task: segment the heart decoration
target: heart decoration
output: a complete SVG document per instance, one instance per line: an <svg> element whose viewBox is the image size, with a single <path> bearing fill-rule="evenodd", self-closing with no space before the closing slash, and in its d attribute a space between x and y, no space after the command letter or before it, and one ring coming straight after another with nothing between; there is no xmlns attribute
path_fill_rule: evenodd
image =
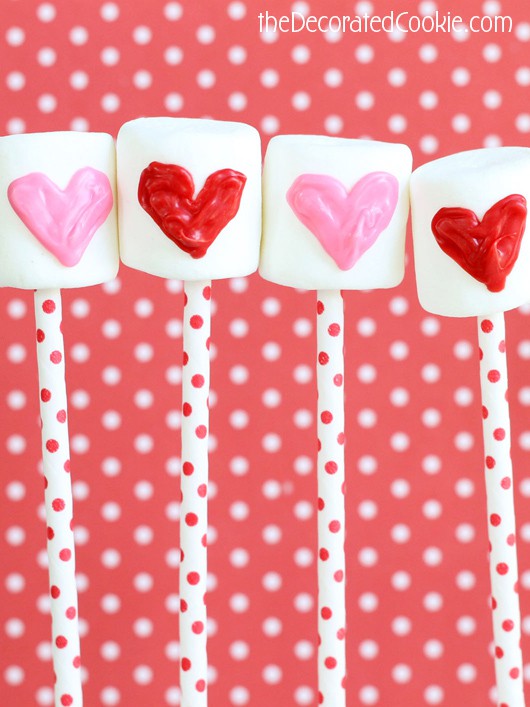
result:
<svg viewBox="0 0 530 707"><path fill-rule="evenodd" d="M43 173L35 172L16 179L10 183L7 192L8 199L13 209L35 238L66 267L72 267L78 264L97 230L104 223L113 206L113 197L112 190L108 177L103 173L91 167L86 167L76 171L63 191Z"/></svg>
<svg viewBox="0 0 530 707"><path fill-rule="evenodd" d="M507 277L516 263L526 223L527 205L526 199L521 194L512 194L494 204L484 215L481 222L472 210L456 207L442 208L433 217L431 225L432 231L440 248L474 278L485 285L490 292L499 292L504 289Z"/></svg>
<svg viewBox="0 0 530 707"><path fill-rule="evenodd" d="M210 174L194 199L195 187L193 177L183 166L153 162L141 172L138 190L138 199L142 207L151 217L167 237L181 249L196 259L202 258L219 234L237 213L246 179L245 174L229 169L223 169Z"/></svg>
<svg viewBox="0 0 530 707"><path fill-rule="evenodd" d="M394 175L386 172L371 172L360 179L350 191L338 180L328 175L318 174L303 174L295 180L287 193L287 201L297 217L313 234L342 271L350 270L363 254L373 245L392 219L397 203L399 191L398 181Z"/></svg>

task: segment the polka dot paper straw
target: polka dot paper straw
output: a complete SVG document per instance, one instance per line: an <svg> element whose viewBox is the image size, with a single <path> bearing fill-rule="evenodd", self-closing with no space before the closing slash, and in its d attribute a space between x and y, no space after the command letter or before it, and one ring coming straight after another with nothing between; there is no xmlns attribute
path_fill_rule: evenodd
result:
<svg viewBox="0 0 530 707"><path fill-rule="evenodd" d="M521 625L518 590L518 575L516 545L516 526L514 509L512 464L510 454L510 430L509 407L507 399L507 370L504 317L501 313L485 318L479 318L478 323L485 460L485 470L490 546L490 566L496 677L499 707L524 707L522 656L520 647Z"/></svg>
<svg viewBox="0 0 530 707"><path fill-rule="evenodd" d="M345 603L345 561L344 542L345 538L344 469L344 408L343 301L341 291L319 291L317 297L317 342L318 430L318 542L319 550L318 573L318 616L319 638L318 663L319 703L330 707L346 707L345 681L346 668L345 645L346 612Z"/></svg>
<svg viewBox="0 0 530 707"><path fill-rule="evenodd" d="M182 495L180 533L181 554L180 577L180 639L181 653L180 678L182 707L201 707L207 705L207 666L206 607L205 602L207 571L207 549L206 545L207 519L209 392L210 369L209 354L210 319L210 282L186 282L184 288L185 299L183 331L182 422L182 454L181 487Z"/></svg>
<svg viewBox="0 0 530 707"><path fill-rule="evenodd" d="M60 290L37 290L35 296L37 355L40 394L40 411L42 423L42 448L45 483L45 500L51 605L53 662L56 679L55 688L55 707L81 707L83 702L80 669L80 645L78 625L77 591L76 587L74 538L71 526L73 507L70 472L69 447L63 337L61 331L62 311Z"/></svg>

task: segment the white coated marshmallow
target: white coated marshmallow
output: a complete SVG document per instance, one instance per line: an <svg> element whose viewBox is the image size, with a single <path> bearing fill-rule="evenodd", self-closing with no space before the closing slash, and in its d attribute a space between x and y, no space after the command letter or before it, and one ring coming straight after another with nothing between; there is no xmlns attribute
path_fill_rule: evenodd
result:
<svg viewBox="0 0 530 707"><path fill-rule="evenodd" d="M26 289L65 288L83 287L109 281L116 276L119 264L115 187L115 148L112 136L101 133L51 132L0 137L0 285Z"/></svg>
<svg viewBox="0 0 530 707"><path fill-rule="evenodd" d="M261 150L258 132L247 124L200 119L167 118L139 118L123 125L117 139L120 237L121 258L126 265L154 275L188 281L219 279L247 275L257 270L261 232Z"/></svg>
<svg viewBox="0 0 530 707"><path fill-rule="evenodd" d="M530 148L514 147L501 147L462 152L427 163L414 172L411 179L411 197L415 266L419 300L424 309L435 314L457 317L472 316L485 316L514 308L530 301L530 238L525 217L525 201L530 202Z"/></svg>
<svg viewBox="0 0 530 707"><path fill-rule="evenodd" d="M409 207L409 181L412 165L411 151L406 145L322 136L286 135L272 138L267 149L264 172L264 229L259 273L266 279L279 284L306 289L341 289L362 290L394 287L400 283L404 274L405 238Z"/></svg>

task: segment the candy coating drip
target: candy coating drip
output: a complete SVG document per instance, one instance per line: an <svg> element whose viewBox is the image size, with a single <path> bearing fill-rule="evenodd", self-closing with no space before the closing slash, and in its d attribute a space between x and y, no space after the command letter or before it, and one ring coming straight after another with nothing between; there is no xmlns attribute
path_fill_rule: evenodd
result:
<svg viewBox="0 0 530 707"><path fill-rule="evenodd" d="M178 165L153 162L141 174L138 189L138 200L142 207L152 218L166 236L181 249L196 259L204 257L207 251L222 230L237 215L246 178L242 173L229 169L223 169L210 174L194 199L195 187L192 175L185 168Z"/></svg>
<svg viewBox="0 0 530 707"><path fill-rule="evenodd" d="M351 269L359 259L376 241L382 232L389 224L396 208L399 191L398 181L394 175L384 172L374 172L366 175L358 181L350 191L338 180L328 175L318 174L304 174L298 177L287 192L287 200L296 216L316 237L324 249L333 259L339 268L344 271Z"/></svg>
<svg viewBox="0 0 530 707"><path fill-rule="evenodd" d="M105 174L91 167L86 167L75 172L66 188L62 190L45 174L37 172L28 174L15 180L9 185L7 193L8 199L13 209L35 238L66 267L72 267L78 264L96 232L109 215L113 205L112 189L108 178Z"/></svg>
<svg viewBox="0 0 530 707"><path fill-rule="evenodd" d="M512 194L494 204L485 214L481 222L473 211L458 207L442 208L433 217L431 227L436 240L441 249L474 278L485 285L492 292L499 292L504 289L507 277L512 270L517 260L526 223L527 201L522 195Z"/></svg>

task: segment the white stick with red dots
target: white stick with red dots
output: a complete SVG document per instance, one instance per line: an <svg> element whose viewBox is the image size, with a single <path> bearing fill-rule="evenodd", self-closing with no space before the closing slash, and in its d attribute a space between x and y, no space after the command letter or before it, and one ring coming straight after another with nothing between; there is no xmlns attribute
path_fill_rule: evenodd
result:
<svg viewBox="0 0 530 707"><path fill-rule="evenodd" d="M346 629L345 564L345 514L344 491L345 472L344 457L344 364L343 341L344 315L343 299L340 291L321 290L317 294L317 332L318 450L317 470L318 492L318 625L319 632L318 667L319 703L331 707L346 707L345 681L346 673L345 633Z"/></svg>
<svg viewBox="0 0 530 707"><path fill-rule="evenodd" d="M60 290L35 290L35 301L37 356L40 396L40 412L42 423L42 442L43 470L45 482L45 508L46 516L52 627L52 651L55 676L55 707L81 707L83 703L81 682L77 592L75 574L75 560L74 537L72 527L73 507L70 468L63 336L61 331L62 311Z"/></svg>
<svg viewBox="0 0 530 707"><path fill-rule="evenodd" d="M478 317L478 332L480 352L480 376L482 400L485 472L490 553L490 568L496 680L497 686L497 704L501 707L524 707L522 652L520 647L521 633L521 623L518 590L518 571L516 547L516 525L514 505L512 463L510 453L510 426L504 315L500 313L486 318Z"/></svg>
<svg viewBox="0 0 530 707"><path fill-rule="evenodd" d="M210 375L209 345L211 314L210 302L211 290L209 281L185 282L184 289L185 300L183 329L182 418L182 445L180 543L181 549L180 580L180 679L182 707L205 707L207 703L207 614L205 600L207 588L207 537L208 515L207 511L209 414L208 402Z"/></svg>

